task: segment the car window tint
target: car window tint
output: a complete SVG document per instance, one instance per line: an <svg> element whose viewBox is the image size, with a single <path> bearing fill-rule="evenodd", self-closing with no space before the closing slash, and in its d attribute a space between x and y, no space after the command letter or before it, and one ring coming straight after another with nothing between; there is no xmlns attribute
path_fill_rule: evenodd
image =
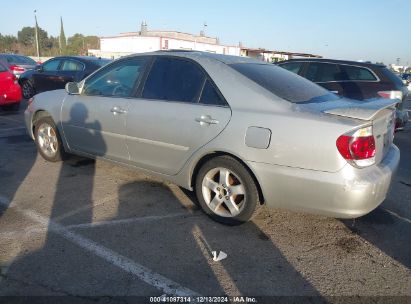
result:
<svg viewBox="0 0 411 304"><path fill-rule="evenodd" d="M8 70L4 65L0 63L0 72L4 72Z"/></svg>
<svg viewBox="0 0 411 304"><path fill-rule="evenodd" d="M248 78L277 96L290 102L297 103L310 103L335 100L339 99L338 96L302 77L277 66L272 64L244 63L238 63L236 64L231 64L230 66Z"/></svg>
<svg viewBox="0 0 411 304"><path fill-rule="evenodd" d="M290 63L279 64L279 66L291 72L298 74L300 71L301 67L303 63L301 62L288 62Z"/></svg>
<svg viewBox="0 0 411 304"><path fill-rule="evenodd" d="M209 79L207 79L204 85L204 86L200 100L200 103L204 104L213 105L218 105L222 106L227 104L226 103L214 87Z"/></svg>
<svg viewBox="0 0 411 304"><path fill-rule="evenodd" d="M382 73L391 81L395 84L398 89L402 89L402 88L404 85L401 79L398 77L392 72L387 68L386 67L382 67L381 70Z"/></svg>
<svg viewBox="0 0 411 304"><path fill-rule="evenodd" d="M143 98L173 101L192 102L197 102L204 80L205 75L196 65L186 60L183 60L171 58L160 58L156 58L145 84L142 96Z"/></svg>
<svg viewBox="0 0 411 304"><path fill-rule="evenodd" d="M36 62L32 59L28 57L15 55L7 55L7 61L11 64L29 65L36 65Z"/></svg>
<svg viewBox="0 0 411 304"><path fill-rule="evenodd" d="M377 80L375 76L374 76L372 72L365 68L353 66L344 65L340 67L344 70L347 80L360 81L373 81Z"/></svg>
<svg viewBox="0 0 411 304"><path fill-rule="evenodd" d="M119 62L99 71L86 81L83 91L85 95L114 96L126 97L131 95L135 84L143 69L146 61L143 57L130 60L126 60Z"/></svg>
<svg viewBox="0 0 411 304"><path fill-rule="evenodd" d="M57 71L60 63L60 60L50 60L43 64L43 71Z"/></svg>
<svg viewBox="0 0 411 304"><path fill-rule="evenodd" d="M65 60L62 65L61 70L64 71L81 71L84 69L84 65L81 63L76 61L70 60Z"/></svg>
<svg viewBox="0 0 411 304"><path fill-rule="evenodd" d="M338 81L343 80L342 74L336 64L322 63L310 63L305 77L310 80L314 82L321 82Z"/></svg>

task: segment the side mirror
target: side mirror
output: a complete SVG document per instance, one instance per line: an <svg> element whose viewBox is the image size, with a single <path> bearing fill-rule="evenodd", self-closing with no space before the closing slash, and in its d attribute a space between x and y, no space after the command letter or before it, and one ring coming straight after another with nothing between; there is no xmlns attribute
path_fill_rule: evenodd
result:
<svg viewBox="0 0 411 304"><path fill-rule="evenodd" d="M73 82L68 82L65 87L66 92L70 95L78 95L79 93L79 88L77 83Z"/></svg>
<svg viewBox="0 0 411 304"><path fill-rule="evenodd" d="M43 70L43 69L42 65L36 65L35 68L36 71L42 72Z"/></svg>

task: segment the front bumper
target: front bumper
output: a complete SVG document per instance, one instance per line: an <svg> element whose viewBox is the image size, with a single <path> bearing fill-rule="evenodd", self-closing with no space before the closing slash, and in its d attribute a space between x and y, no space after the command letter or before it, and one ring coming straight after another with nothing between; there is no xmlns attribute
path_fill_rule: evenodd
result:
<svg viewBox="0 0 411 304"><path fill-rule="evenodd" d="M34 112L33 111L29 105L28 107L24 113L24 118L27 131L28 135L34 140L33 127L32 120Z"/></svg>
<svg viewBox="0 0 411 304"><path fill-rule="evenodd" d="M256 175L262 189L266 205L275 208L281 208L318 214L339 218L355 218L369 213L384 201L388 192L392 178L398 166L400 158L400 151L393 144L388 153L380 164L361 169L355 168L348 164L338 172L333 173L286 167L252 162L248 163Z"/></svg>

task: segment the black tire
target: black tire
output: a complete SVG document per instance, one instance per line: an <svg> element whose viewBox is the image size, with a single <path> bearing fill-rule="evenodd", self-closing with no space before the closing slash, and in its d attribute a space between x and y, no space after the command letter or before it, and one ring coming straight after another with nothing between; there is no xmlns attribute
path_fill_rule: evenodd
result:
<svg viewBox="0 0 411 304"><path fill-rule="evenodd" d="M240 225L250 220L257 212L260 206L258 189L254 180L248 169L242 164L233 158L228 156L219 156L208 161L202 166L197 175L195 182L195 190L198 202L205 213L214 220L226 225ZM221 196L231 199L233 197L234 202L238 202L238 214L233 216L228 205L224 202L219 204L219 207L214 212L209 206L206 200L212 201L211 197L216 198L217 195L221 200ZM209 188L203 185L203 181L213 175L216 181L213 181L220 185L217 189L221 195L215 194L218 192L209 191ZM216 176L221 176L220 170L228 169L230 175L228 185L224 185L224 183L220 183L221 178ZM237 185L243 186L244 191L244 195L232 196L232 189ZM207 192L211 193L209 198ZM217 172L215 176L213 171Z"/></svg>
<svg viewBox="0 0 411 304"><path fill-rule="evenodd" d="M47 116L45 117L41 117L34 122L34 130L35 142L38 150L41 156L46 160L52 162L57 162L65 159L67 155L64 149L60 135L56 126L52 118ZM46 130L50 130L51 137L55 137L55 140L51 141L48 141L48 144L45 141L44 137L41 137L45 134L43 129L46 128ZM46 148L47 144L51 149Z"/></svg>
<svg viewBox="0 0 411 304"><path fill-rule="evenodd" d="M5 111L19 111L20 107L20 103L21 102L9 105L2 106L2 109Z"/></svg>
<svg viewBox="0 0 411 304"><path fill-rule="evenodd" d="M34 96L35 95L35 91L33 86L29 80L24 80L21 85L23 97L26 99L28 99Z"/></svg>

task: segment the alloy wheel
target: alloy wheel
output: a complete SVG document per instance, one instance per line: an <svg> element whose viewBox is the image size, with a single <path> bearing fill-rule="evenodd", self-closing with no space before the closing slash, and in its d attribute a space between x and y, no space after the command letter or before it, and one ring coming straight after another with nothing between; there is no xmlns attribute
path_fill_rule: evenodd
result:
<svg viewBox="0 0 411 304"><path fill-rule="evenodd" d="M58 150L58 141L56 132L52 126L47 123L43 123L39 126L37 134L37 138L39 146L43 153L49 157L54 157L56 154Z"/></svg>
<svg viewBox="0 0 411 304"><path fill-rule="evenodd" d="M219 167L210 170L204 177L202 183L202 194L205 202L211 211L212 211L217 215L224 217L234 217L240 214L244 208L246 203L246 190L244 184L236 174L227 168Z"/></svg>

